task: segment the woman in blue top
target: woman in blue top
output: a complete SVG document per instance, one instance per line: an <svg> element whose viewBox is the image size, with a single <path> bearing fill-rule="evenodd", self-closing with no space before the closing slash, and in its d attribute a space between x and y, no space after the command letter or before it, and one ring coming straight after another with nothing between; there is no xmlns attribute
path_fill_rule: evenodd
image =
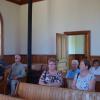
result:
<svg viewBox="0 0 100 100"><path fill-rule="evenodd" d="M80 63L80 74L76 74L73 81L72 86L73 89L85 90L90 91L94 91L95 89L95 78L93 74L89 73L89 68L91 67L89 61L87 60L82 60Z"/></svg>

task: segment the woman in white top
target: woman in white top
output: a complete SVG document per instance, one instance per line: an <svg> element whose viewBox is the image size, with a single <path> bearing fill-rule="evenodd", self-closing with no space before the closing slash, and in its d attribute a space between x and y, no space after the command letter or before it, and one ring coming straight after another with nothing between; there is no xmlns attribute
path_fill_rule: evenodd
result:
<svg viewBox="0 0 100 100"><path fill-rule="evenodd" d="M95 89L95 78L93 74L89 73L89 68L91 67L89 61L87 60L82 60L80 63L80 74L75 75L72 85L73 90L74 89L85 90L90 91L94 91Z"/></svg>

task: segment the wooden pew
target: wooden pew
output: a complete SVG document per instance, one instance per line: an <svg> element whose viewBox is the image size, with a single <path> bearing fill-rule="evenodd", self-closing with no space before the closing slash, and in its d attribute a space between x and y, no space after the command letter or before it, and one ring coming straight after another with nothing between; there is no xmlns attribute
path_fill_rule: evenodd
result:
<svg viewBox="0 0 100 100"><path fill-rule="evenodd" d="M93 92L89 92L83 91L75 90L64 88L51 87L38 85L25 83L20 83L16 91L16 95L21 98L28 100L100 100L100 93Z"/></svg>
<svg viewBox="0 0 100 100"><path fill-rule="evenodd" d="M23 100L25 99L21 99L19 98L13 97L6 95L0 94L0 100Z"/></svg>
<svg viewBox="0 0 100 100"><path fill-rule="evenodd" d="M16 95L21 98L28 100L71 100L71 95L69 94L73 92L71 90L67 91L66 90L68 89L63 88L51 87L39 85L24 83L20 83L16 92ZM80 92L81 94L83 93L81 92Z"/></svg>

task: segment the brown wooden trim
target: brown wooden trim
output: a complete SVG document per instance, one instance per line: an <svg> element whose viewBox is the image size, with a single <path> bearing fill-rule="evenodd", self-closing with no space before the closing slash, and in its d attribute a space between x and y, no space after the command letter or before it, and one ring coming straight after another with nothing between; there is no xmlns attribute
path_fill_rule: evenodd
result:
<svg viewBox="0 0 100 100"><path fill-rule="evenodd" d="M87 35L91 32L88 30L83 31L85 30L81 31L74 31L64 32L65 35L85 35L83 34Z"/></svg>
<svg viewBox="0 0 100 100"><path fill-rule="evenodd" d="M27 4L28 2L28 0L5 0L7 1L18 4L19 5ZM42 1L44 0L32 0L32 2L37 2Z"/></svg>
<svg viewBox="0 0 100 100"><path fill-rule="evenodd" d="M3 35L4 37L3 28L3 18L0 12L0 16L1 26L1 58L3 56L4 52L3 53L4 49L4 39Z"/></svg>

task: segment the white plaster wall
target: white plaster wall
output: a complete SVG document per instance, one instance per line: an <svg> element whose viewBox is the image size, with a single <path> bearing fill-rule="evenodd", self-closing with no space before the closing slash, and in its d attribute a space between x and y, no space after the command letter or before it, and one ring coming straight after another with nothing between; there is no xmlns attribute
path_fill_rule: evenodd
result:
<svg viewBox="0 0 100 100"><path fill-rule="evenodd" d="M33 6L33 17L32 24L33 22L32 31L33 31L32 34L32 49L33 49L32 53L35 54L51 54L52 52L51 53L52 45L50 48L50 43L52 40L50 39L50 35L48 31L48 5L47 1L42 1L44 2L34 3ZM20 25L21 33L20 31L21 35L21 52L22 54L26 54L27 52L27 33L28 35L27 30L27 22L28 18L27 15L28 17L27 12L27 5L23 5L25 6L21 6L20 15L21 19L20 17L20 23L21 27Z"/></svg>
<svg viewBox="0 0 100 100"><path fill-rule="evenodd" d="M34 54L56 54L56 33L59 32L69 31L84 30L91 30L91 54L94 55L100 55L100 48L99 44L100 40L99 41L100 33L99 35L100 29L100 4L100 0L55 0L46 0L36 3L33 4L33 28L32 26L33 31L32 36L33 39L32 44L33 42L32 47L33 51L31 52ZM27 5L19 6L15 4L8 2L4 0L0 0L0 11L2 14L4 21L4 54L10 54L19 53L26 54L27 52Z"/></svg>
<svg viewBox="0 0 100 100"><path fill-rule="evenodd" d="M4 27L4 54L11 54L20 53L20 38L19 34L20 36L19 29L19 17L20 19L19 13L20 7L17 5L13 3L8 2L5 0L0 0L0 11L3 17Z"/></svg>
<svg viewBox="0 0 100 100"><path fill-rule="evenodd" d="M100 34L100 0L46 0L36 3L33 4L33 32L32 34L33 42L32 46L33 50L33 54L56 54L56 33L59 32L69 31L84 30L91 30L91 54L94 55L100 55L100 45L99 47L100 38L99 40ZM23 54L27 52L27 28L27 5L23 5L20 9L20 21L21 29L20 27L21 35L21 53L23 53Z"/></svg>

